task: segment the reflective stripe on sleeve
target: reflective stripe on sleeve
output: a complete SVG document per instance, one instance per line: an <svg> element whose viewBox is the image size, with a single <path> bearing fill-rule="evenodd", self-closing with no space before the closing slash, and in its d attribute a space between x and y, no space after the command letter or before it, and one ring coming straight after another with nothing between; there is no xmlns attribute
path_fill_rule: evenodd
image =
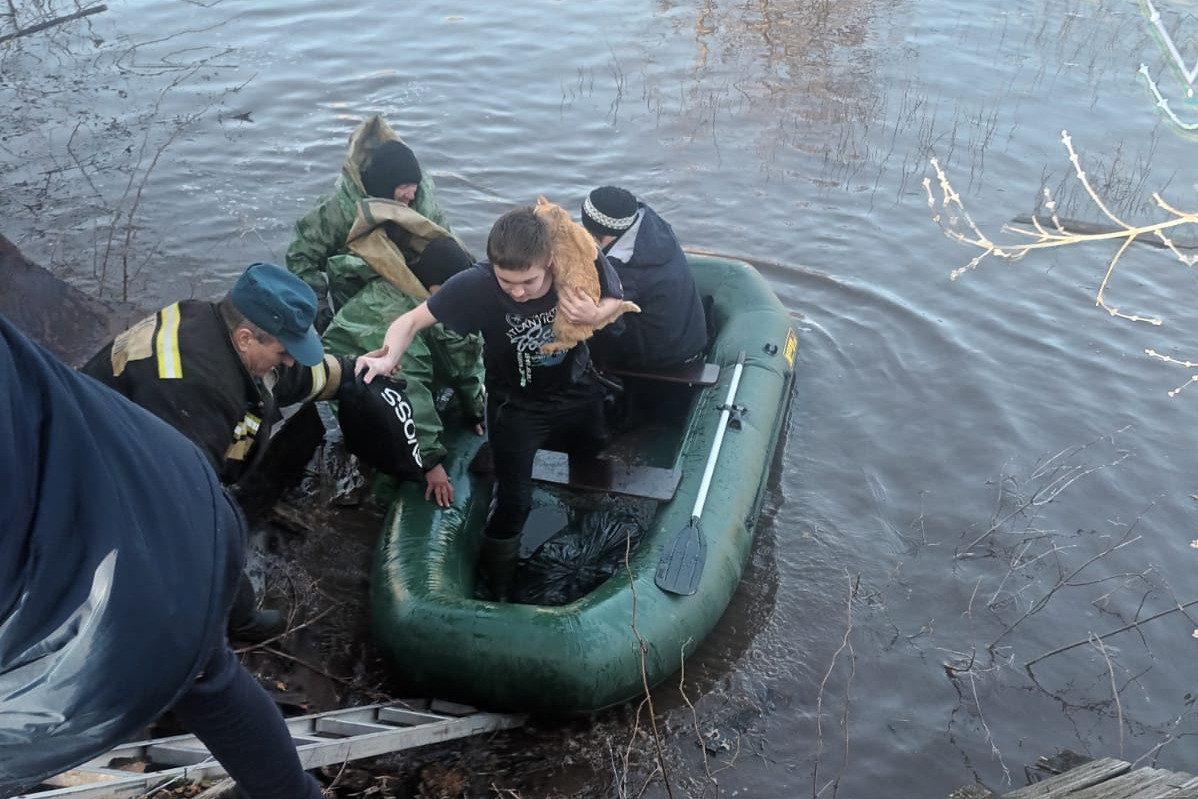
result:
<svg viewBox="0 0 1198 799"><path fill-rule="evenodd" d="M307 398L310 399L321 394L327 382L327 370L325 362L322 362L310 368L312 386Z"/></svg>
<svg viewBox="0 0 1198 799"><path fill-rule="evenodd" d="M319 387L314 387L311 396L318 400L330 400L335 398L339 389L342 378L341 362L336 356L326 353L322 364L312 368L314 372L321 371ZM314 374L314 385L317 382Z"/></svg>
<svg viewBox="0 0 1198 799"><path fill-rule="evenodd" d="M158 375L160 379L182 379L182 368L179 347L178 334L181 316L178 302L160 311L161 325L156 338L155 348L158 367Z"/></svg>

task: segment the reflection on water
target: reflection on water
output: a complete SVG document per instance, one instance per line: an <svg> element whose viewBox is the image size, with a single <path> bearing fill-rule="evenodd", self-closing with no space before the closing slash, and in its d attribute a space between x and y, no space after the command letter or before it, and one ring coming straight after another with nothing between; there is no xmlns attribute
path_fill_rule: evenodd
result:
<svg viewBox="0 0 1198 799"><path fill-rule="evenodd" d="M771 486L754 565L722 626L693 662L696 719L741 748L697 747L689 710L674 687L665 752L678 783L701 787L705 752L725 794L776 795L939 795L974 779L998 791L1023 783L1023 766L1059 748L1185 769L1198 760L1188 664L1194 620L1180 612L1147 620L1192 598L1195 452L1188 439L1198 393L1168 398L1183 370L1143 356L1148 348L1184 360L1198 350L1192 274L1161 248L1129 247L1106 291L1120 310L1162 318L1162 326L1126 322L1093 305L1118 244L1099 242L1031 254L1016 263L990 261L956 282L948 277L975 253L943 236L931 220L922 183L937 157L981 230L995 234L1014 217L1043 211L1046 186L1067 218L1103 223L1060 143L1068 130L1095 191L1115 214L1137 225L1161 218L1152 192L1182 211L1198 208L1195 143L1162 113L1139 67L1143 63L1180 118L1191 100L1175 73L1194 68L1192 2L1152 0L1185 65L1173 59L1139 5L1109 0L1026 0L982 7L964 0L724 4L617 1L606 6L540 1L431 10L409 3L378 10L319 1L242 5L119 0L87 22L0 47L0 84L11 112L0 123L3 232L80 286L152 305L192 294L213 297L251 260L282 259L293 221L333 185L353 123L378 110L417 148L455 225L476 251L501 210L542 193L572 209L594 184L622 183L658 208L688 245L757 260L802 330L796 399ZM560 785L607 784L611 741L627 734L627 709L594 720L576 735L594 756L563 767ZM540 743L542 761L562 762L558 740Z"/></svg>
<svg viewBox="0 0 1198 799"><path fill-rule="evenodd" d="M777 179L798 178L836 187L865 163L866 135L883 99L875 68L879 53L865 46L887 4L875 2L757 3L727 12L706 1L694 26L697 54L688 95L693 104L685 116L709 133L718 154L725 115L741 123L752 119L753 153L765 175ZM836 164L828 173L807 174L787 168L787 159L778 157L795 148ZM737 137L727 145L742 147L746 144Z"/></svg>

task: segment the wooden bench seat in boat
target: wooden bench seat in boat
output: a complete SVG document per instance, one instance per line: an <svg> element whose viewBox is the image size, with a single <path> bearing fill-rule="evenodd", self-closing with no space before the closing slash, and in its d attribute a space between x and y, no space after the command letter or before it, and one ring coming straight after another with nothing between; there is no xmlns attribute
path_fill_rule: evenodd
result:
<svg viewBox="0 0 1198 799"><path fill-rule="evenodd" d="M572 461L566 453L553 450L540 449L535 456L532 477L535 481L568 487L577 490L598 491L668 502L673 497L681 478L680 472L673 469L627 463L611 458L576 458ZM477 474L488 474L493 472L489 446L484 444L470 463L469 472Z"/></svg>
<svg viewBox="0 0 1198 799"><path fill-rule="evenodd" d="M542 482L567 486L573 489L606 492L667 502L672 499L679 483L681 475L679 471L672 469L627 463L605 458L570 458L566 453L543 449L538 451L534 461L533 479Z"/></svg>
<svg viewBox="0 0 1198 799"><path fill-rule="evenodd" d="M697 360L670 369L651 372L629 370L614 368L605 368L603 373L621 377L628 377L649 380L655 380L699 386L708 386L713 385L717 382L720 372L720 365Z"/></svg>

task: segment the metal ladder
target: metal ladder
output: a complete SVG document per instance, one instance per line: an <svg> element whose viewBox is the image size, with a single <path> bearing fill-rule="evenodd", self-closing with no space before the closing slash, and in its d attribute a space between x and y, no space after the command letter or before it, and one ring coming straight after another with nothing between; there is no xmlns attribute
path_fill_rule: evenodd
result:
<svg viewBox="0 0 1198 799"><path fill-rule="evenodd" d="M369 705L285 719L305 770L366 758L464 737L522 726L526 716L482 712L472 707L438 700ZM226 772L194 735L180 735L125 744L41 783L36 791L20 795L14 799L50 799L64 796L73 799L110 799L139 796L171 780L213 780L224 776ZM118 766L133 763L155 770L143 773L121 770Z"/></svg>

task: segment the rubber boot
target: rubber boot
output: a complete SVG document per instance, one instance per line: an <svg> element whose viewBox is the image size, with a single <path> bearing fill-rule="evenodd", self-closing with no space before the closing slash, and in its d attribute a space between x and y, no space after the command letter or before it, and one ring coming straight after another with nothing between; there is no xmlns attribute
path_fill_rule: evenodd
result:
<svg viewBox="0 0 1198 799"><path fill-rule="evenodd" d="M519 535L508 538L494 538L484 534L482 540L479 562L480 583L487 598L500 602L509 602L519 546Z"/></svg>
<svg viewBox="0 0 1198 799"><path fill-rule="evenodd" d="M282 634L286 628L286 621L280 611L272 609L259 609L256 605L256 598L253 586L248 576L242 572L228 621L228 635L230 639L250 644L257 644Z"/></svg>

